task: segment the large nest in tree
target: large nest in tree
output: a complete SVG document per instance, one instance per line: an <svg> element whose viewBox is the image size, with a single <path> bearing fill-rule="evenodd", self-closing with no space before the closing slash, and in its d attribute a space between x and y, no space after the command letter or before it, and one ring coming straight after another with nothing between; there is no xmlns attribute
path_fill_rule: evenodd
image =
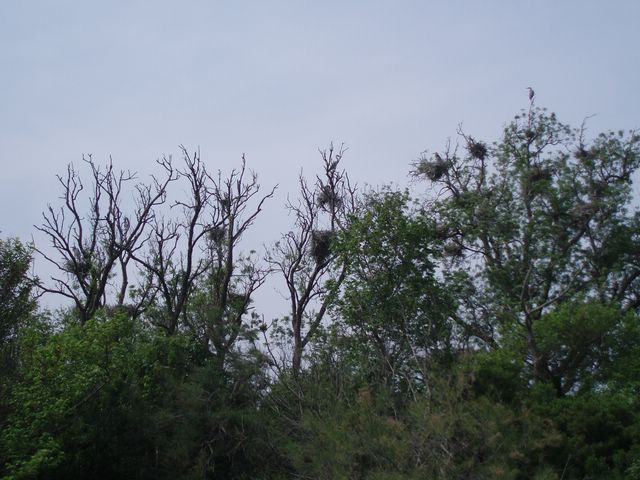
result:
<svg viewBox="0 0 640 480"><path fill-rule="evenodd" d="M231 204L231 200L229 196L225 194L221 196L220 196L218 200L221 208L224 212L227 212L230 208Z"/></svg>
<svg viewBox="0 0 640 480"><path fill-rule="evenodd" d="M591 183L589 188L591 196L597 198L601 196L605 192L609 186L608 182L605 180L596 180Z"/></svg>
<svg viewBox="0 0 640 480"><path fill-rule="evenodd" d="M484 160L486 158L488 151L487 146L482 142L473 140L469 140L467 147L468 151L471 156L480 160Z"/></svg>
<svg viewBox="0 0 640 480"><path fill-rule="evenodd" d="M70 273L71 273L80 278L84 278L88 276L91 270L92 266L90 261L86 261L74 262L71 260L67 260L65 263L65 270Z"/></svg>
<svg viewBox="0 0 640 480"><path fill-rule="evenodd" d="M463 257L463 248L461 244L454 241L450 241L445 244L443 249L445 254L452 257Z"/></svg>
<svg viewBox="0 0 640 480"><path fill-rule="evenodd" d="M73 258L71 258L66 261L64 266L66 271L75 275L80 278L85 278L90 272L93 266L91 255L85 248L80 249L74 246L73 251Z"/></svg>
<svg viewBox="0 0 640 480"><path fill-rule="evenodd" d="M215 243L220 243L224 240L226 232L226 229L222 226L213 226L208 232L208 236L209 240Z"/></svg>
<svg viewBox="0 0 640 480"><path fill-rule="evenodd" d="M331 187L330 185L322 185L317 195L316 199L317 205L321 208L326 209L330 209L334 207L339 205L341 200L335 191Z"/></svg>
<svg viewBox="0 0 640 480"><path fill-rule="evenodd" d="M455 233L450 227L448 224L439 224L435 226L434 231L434 236L439 239L447 239L452 237Z"/></svg>
<svg viewBox="0 0 640 480"><path fill-rule="evenodd" d="M314 230L312 233L310 249L311 254L318 264L325 262L331 252L331 244L335 235L333 231L329 230Z"/></svg>
<svg viewBox="0 0 640 480"><path fill-rule="evenodd" d="M448 162L440 157L437 153L434 157L434 160L430 161L425 159L423 159L417 164L416 171L418 174L422 174L426 176L430 180L435 182L441 179L447 173L448 169Z"/></svg>
<svg viewBox="0 0 640 480"><path fill-rule="evenodd" d="M579 160L585 160L589 158L591 154L591 152L583 146L580 146L574 153L575 158Z"/></svg>
<svg viewBox="0 0 640 480"><path fill-rule="evenodd" d="M529 178L531 182L551 181L553 177L553 174L550 168L537 165L531 168L529 174Z"/></svg>

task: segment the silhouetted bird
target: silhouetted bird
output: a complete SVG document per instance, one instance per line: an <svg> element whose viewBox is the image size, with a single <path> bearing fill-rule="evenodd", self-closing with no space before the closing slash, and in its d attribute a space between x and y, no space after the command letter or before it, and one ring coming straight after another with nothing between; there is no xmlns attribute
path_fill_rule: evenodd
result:
<svg viewBox="0 0 640 480"><path fill-rule="evenodd" d="M527 87L527 88L529 92L529 100L533 100L534 96L535 96L535 92L534 91L531 87Z"/></svg>

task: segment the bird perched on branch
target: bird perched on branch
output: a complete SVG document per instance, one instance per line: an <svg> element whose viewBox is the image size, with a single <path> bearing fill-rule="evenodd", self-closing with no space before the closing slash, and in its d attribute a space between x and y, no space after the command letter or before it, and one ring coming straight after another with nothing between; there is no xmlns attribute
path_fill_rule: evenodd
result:
<svg viewBox="0 0 640 480"><path fill-rule="evenodd" d="M534 90L530 87L527 87L527 88L529 92L528 97L529 95L529 100L532 101L535 95L535 94Z"/></svg>

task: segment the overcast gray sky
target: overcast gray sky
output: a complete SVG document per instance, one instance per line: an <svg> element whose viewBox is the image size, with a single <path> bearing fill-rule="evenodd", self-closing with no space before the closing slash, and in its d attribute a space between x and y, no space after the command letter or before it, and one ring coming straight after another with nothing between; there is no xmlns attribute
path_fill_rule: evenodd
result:
<svg viewBox="0 0 640 480"><path fill-rule="evenodd" d="M497 139L504 124L527 105L527 85L537 90L537 103L557 112L561 120L575 125L588 115L597 114L589 123L591 131L639 127L640 7L639 1L328 1L137 1L25 0L0 3L0 235L30 239L41 212L59 193L54 176L86 152L103 162L111 155L116 166L139 171L142 179L154 170L154 160L164 154L178 154L178 145L198 148L211 170L236 168L243 152L265 187L278 183L281 189L258 225L261 241L275 239L288 222L281 207L287 191L295 191L296 176L301 167L310 172L319 165L317 149L333 141L350 147L343 164L359 184L406 183L410 164L424 149L440 149L462 121L467 132L487 141Z"/></svg>

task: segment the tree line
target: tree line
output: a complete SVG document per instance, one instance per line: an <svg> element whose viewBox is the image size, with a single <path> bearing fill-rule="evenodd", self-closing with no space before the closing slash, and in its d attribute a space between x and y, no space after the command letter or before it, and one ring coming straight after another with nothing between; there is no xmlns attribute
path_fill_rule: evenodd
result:
<svg viewBox="0 0 640 480"><path fill-rule="evenodd" d="M320 151L320 173L312 178L300 172L297 194L290 194L284 207L291 219L290 230L264 252L244 251L243 239L274 196L275 188L264 189L244 161L227 175L209 170L199 153L182 148L180 162L163 156L149 182L88 157L59 176L60 201L47 207L37 228L49 242L48 248L11 239L0 240L0 478L177 478L452 479L487 478L526 479L640 478L640 214L634 204L634 176L640 163L640 136L634 132L608 132L587 139L585 125L573 129L536 104L532 95L529 106L505 126L501 139L489 144L458 128L456 140L438 152L423 152L411 166L412 183L426 192L421 194L390 187L360 191L344 169L345 148L332 146ZM265 320L253 298L270 275L280 280L289 308L278 318ZM52 312L38 306L42 294L64 296L72 306ZM29 273L35 255L51 263L56 273L46 280Z"/></svg>

